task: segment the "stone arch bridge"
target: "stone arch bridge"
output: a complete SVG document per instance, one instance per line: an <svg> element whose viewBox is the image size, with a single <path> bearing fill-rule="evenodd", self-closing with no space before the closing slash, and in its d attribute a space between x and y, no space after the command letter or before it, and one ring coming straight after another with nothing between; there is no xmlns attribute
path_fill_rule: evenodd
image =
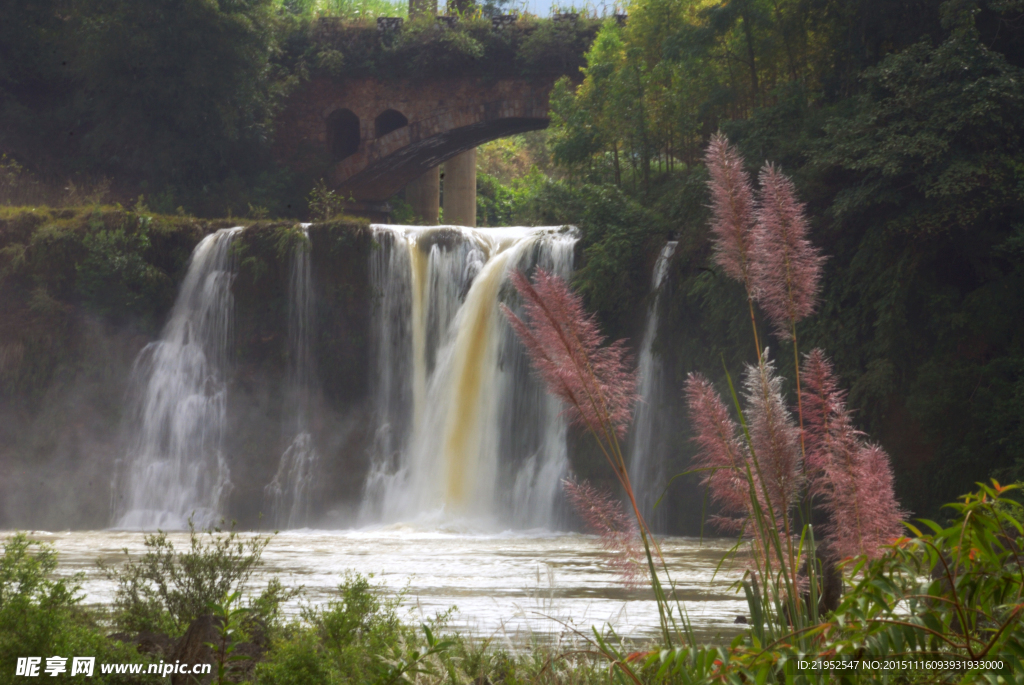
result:
<svg viewBox="0 0 1024 685"><path fill-rule="evenodd" d="M322 175L330 187L355 200L355 212L382 219L388 212L387 200L408 185L406 196L423 220L436 223L437 169L446 162L445 195L445 223L475 224L475 147L495 139L548 126L549 96L557 76L538 77L485 80L475 77L439 77L428 80L395 80L314 78L292 96L279 121L276 149L278 159L297 172Z"/></svg>

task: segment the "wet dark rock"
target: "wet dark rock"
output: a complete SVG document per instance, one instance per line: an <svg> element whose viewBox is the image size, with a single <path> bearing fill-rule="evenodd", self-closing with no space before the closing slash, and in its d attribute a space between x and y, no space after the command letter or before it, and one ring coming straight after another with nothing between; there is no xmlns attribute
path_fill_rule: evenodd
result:
<svg viewBox="0 0 1024 685"><path fill-rule="evenodd" d="M138 634L135 639L136 648L139 653L152 655L162 658L166 658L173 650L175 644L173 639L164 634L145 631Z"/></svg>
<svg viewBox="0 0 1024 685"><path fill-rule="evenodd" d="M201 678L200 683L209 683L213 678L214 664L214 653L207 643L217 643L219 638L213 616L209 614L198 617L194 620L177 644L168 661L174 661L186 664L196 664L207 663L213 665L210 675ZM172 685L190 685L196 676L183 674L173 674L171 680Z"/></svg>
<svg viewBox="0 0 1024 685"><path fill-rule="evenodd" d="M136 634L125 632L119 632L108 635L108 639L135 645L137 650L141 654L149 654L165 660L174 650L175 642L169 635L145 631Z"/></svg>
<svg viewBox="0 0 1024 685"><path fill-rule="evenodd" d="M821 572L823 579L821 595L819 602L819 613L824 615L835 611L840 604L844 591L844 585L842 573L835 561L830 555L826 555L819 552L818 557L821 564Z"/></svg>
<svg viewBox="0 0 1024 685"><path fill-rule="evenodd" d="M167 661L178 661L189 664L211 663L211 674L202 678L198 681L203 684L211 682L216 676L218 650L211 649L210 644L220 647L222 638L220 634L220 619L208 614L196 618L179 641ZM261 619L252 618L244 622L243 629L250 640L236 643L226 665L230 680L237 682L250 680L256 665L261 661L269 648L269 639L265 623ZM193 685L195 676L182 674L174 674L171 681L172 685Z"/></svg>

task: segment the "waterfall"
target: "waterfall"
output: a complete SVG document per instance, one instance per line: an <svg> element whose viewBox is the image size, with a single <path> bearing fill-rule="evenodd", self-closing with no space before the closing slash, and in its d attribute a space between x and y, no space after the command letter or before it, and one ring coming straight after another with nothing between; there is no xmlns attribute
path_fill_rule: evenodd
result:
<svg viewBox="0 0 1024 685"><path fill-rule="evenodd" d="M134 362L128 420L129 436L127 456L121 463L114 486L113 512L116 527L136 529L181 529L192 515L198 527L217 523L223 500L231 490L230 473L222 452L226 405L226 374L233 313L232 280L235 272L230 246L242 227L220 230L204 238L193 251L184 281L159 340L146 346Z"/></svg>
<svg viewBox="0 0 1024 685"><path fill-rule="evenodd" d="M294 246L288 289L287 374L284 406L286 415L284 431L288 445L281 457L277 473L265 490L272 522L278 528L295 528L309 523L315 473L319 458L311 431L311 400L316 391L315 360L312 349L314 316L314 300L308 224L302 226L303 239Z"/></svg>
<svg viewBox="0 0 1024 685"><path fill-rule="evenodd" d="M377 300L373 319L377 382L374 400L378 428L361 512L365 520L400 520L427 514L484 518L500 515L521 527L551 525L560 477L567 470L566 429L559 405L531 375L526 355L498 308L499 301L516 301L507 279L509 271L540 266L566 277L570 275L576 238L572 231L547 228L472 229L452 227L421 228L377 225L372 228L381 248L372 255L371 275Z"/></svg>
<svg viewBox="0 0 1024 685"><path fill-rule="evenodd" d="M641 512L649 524L654 526L662 516L662 510L655 510L655 504L665 482L663 455L664 450L658 441L658 436L663 435L664 431L657 430L658 406L663 397L662 361L653 354L653 344L658 329L658 309L663 281L667 272L669 262L677 247L677 241L669 241L662 249L656 261L652 278L652 292L655 296L647 314L638 366L638 389L641 399L636 406L629 445L630 464L629 475Z"/></svg>

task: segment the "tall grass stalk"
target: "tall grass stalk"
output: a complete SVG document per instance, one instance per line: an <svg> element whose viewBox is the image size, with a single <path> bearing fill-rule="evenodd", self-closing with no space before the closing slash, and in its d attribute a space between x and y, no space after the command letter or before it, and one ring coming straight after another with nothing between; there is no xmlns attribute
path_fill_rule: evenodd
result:
<svg viewBox="0 0 1024 685"><path fill-rule="evenodd" d="M524 303L525 321L503 304L502 310L528 351L533 366L551 393L562 399L572 422L583 427L592 434L623 490L635 517L647 562L651 585L656 597L663 638L668 645L673 644L673 634L682 634L659 576L655 560L656 555L669 583L667 564L637 504L620 442L633 415L633 407L638 398L636 390L636 371L630 370L631 360L622 340L606 345L593 316L586 313L581 299L557 276L538 268L532 284L521 272L513 273L512 281ZM685 616L677 603L681 620L685 623Z"/></svg>
<svg viewBox="0 0 1024 685"><path fill-rule="evenodd" d="M807 366L815 376L808 393L802 388L797 323L815 311L824 259L808 239L809 223L791 180L769 162L759 171L760 186L755 192L742 157L721 133L711 138L704 160L709 168L714 259L728 276L740 282L745 289L758 358L756 367L749 366L745 383L746 413L726 372L742 434L742 441L709 382L697 374L688 378L686 392L701 447L698 464L711 472L703 481L731 519L718 518L719 527L751 537L754 550L754 574L748 597L764 606L757 613L770 622L780 620L796 628L818 622L817 542L810 525L814 499L821 500L829 519L825 539L833 561L850 552L876 556L885 540L896 535L903 516L893 496L888 461L881 449L866 445L854 428L825 355L818 349L808 356ZM767 348L762 351L753 305L756 301L778 337L793 344L797 426L792 425ZM795 508L804 522L798 531L791 516ZM809 422L805 420L805 399L814 408ZM815 447L809 460L808 441ZM865 515L872 506L875 520ZM748 491L738 486L745 478ZM806 587L806 603L799 597Z"/></svg>
<svg viewBox="0 0 1024 685"><path fill-rule="evenodd" d="M760 357L761 349L754 309L755 295L752 254L754 246L754 197L753 188L742 157L721 132L713 135L707 149L704 160L710 176L709 189L711 196L713 247L715 260L727 275L743 284L746 293L756 352Z"/></svg>

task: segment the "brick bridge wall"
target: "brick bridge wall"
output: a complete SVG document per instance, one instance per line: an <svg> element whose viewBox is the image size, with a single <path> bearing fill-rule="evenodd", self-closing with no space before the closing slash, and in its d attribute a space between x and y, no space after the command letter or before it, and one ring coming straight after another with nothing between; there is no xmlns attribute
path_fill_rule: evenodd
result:
<svg viewBox="0 0 1024 685"><path fill-rule="evenodd" d="M361 202L383 202L417 177L458 154L490 140L547 127L549 98L556 76L531 79L504 79L487 81L477 78L442 78L420 81L409 80L381 82L371 78L340 80L316 77L292 95L279 120L275 151L279 160L297 172L324 177L330 186ZM400 113L409 123L378 137L375 119L390 109Z"/></svg>

